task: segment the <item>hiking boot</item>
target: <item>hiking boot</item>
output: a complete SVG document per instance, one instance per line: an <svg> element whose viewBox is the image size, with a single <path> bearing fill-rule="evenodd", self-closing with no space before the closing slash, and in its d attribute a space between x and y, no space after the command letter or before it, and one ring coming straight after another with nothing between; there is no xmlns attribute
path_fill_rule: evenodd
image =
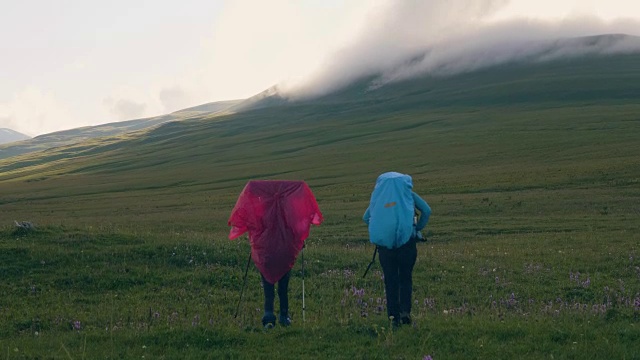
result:
<svg viewBox="0 0 640 360"><path fill-rule="evenodd" d="M409 314L408 313L404 313L400 315L400 323L403 325L410 325L412 322L412 320Z"/></svg>
<svg viewBox="0 0 640 360"><path fill-rule="evenodd" d="M276 318L274 314L272 313L265 313L265 314L262 319L262 324L265 329L270 329L275 327Z"/></svg>
<svg viewBox="0 0 640 360"><path fill-rule="evenodd" d="M282 326L286 327L291 325L291 320L288 315L282 315L282 313L279 317L279 322Z"/></svg>

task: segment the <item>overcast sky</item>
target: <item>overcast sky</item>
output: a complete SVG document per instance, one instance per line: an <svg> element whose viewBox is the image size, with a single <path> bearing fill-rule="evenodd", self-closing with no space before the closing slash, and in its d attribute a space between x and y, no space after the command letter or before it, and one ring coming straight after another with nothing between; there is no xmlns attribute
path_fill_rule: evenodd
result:
<svg viewBox="0 0 640 360"><path fill-rule="evenodd" d="M379 50L417 47L425 44L425 39L447 41L443 33L469 22L496 23L538 20L548 24L564 24L575 19L589 19L557 33L587 35L601 31L622 31L635 34L640 17L640 1L630 0L330 0L187 0L175 1L153 0L0 0L0 128L8 128L33 136L65 129L158 115L212 101L246 98L276 84L303 84L303 80L321 76L334 83L339 76L325 76L326 69L338 67L337 63L366 64L371 58L380 58L375 67L393 63L393 57L383 58ZM355 67L344 66L340 77ZM395 36L385 36L397 25ZM346 53L345 48L362 50Z"/></svg>

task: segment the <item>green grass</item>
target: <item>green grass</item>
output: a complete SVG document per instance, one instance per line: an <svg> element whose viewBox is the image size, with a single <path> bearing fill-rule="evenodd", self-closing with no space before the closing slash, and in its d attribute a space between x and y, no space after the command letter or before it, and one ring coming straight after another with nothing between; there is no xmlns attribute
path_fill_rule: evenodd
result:
<svg viewBox="0 0 640 360"><path fill-rule="evenodd" d="M605 241L588 229L563 232L527 231L453 236L433 234L427 244L421 244L415 273L414 310L415 327L391 330L378 307L378 298L384 298L379 265L375 265L366 279L360 279L372 250L361 237L335 236L328 225L315 230L305 250L305 322L301 313L301 261L294 270L290 291L294 327L263 333L260 327L261 291L257 271L251 271L239 318L234 319L248 247L245 240L234 242L203 232L143 234L121 229L84 229L46 228L24 236L6 228L2 233L2 271L4 296L0 306L3 325L0 343L10 358L50 355L54 358L88 358L185 357L298 358L322 356L342 358L420 358L428 353L437 358L524 358L549 357L601 358L608 353L617 358L634 358L638 353L638 309L626 301L637 299L639 236L628 236L625 230L611 231ZM354 296L351 287L366 289L363 297ZM263 347L274 351L272 356L263 353ZM580 273L579 282L569 275ZM275 353L274 342L283 352ZM72 328L77 320L81 329Z"/></svg>
<svg viewBox="0 0 640 360"><path fill-rule="evenodd" d="M109 358L269 358L420 359L429 354L435 359L566 359L640 359L640 198L640 117L640 106L625 98L579 96L568 100L531 96L520 102L499 101L518 68L458 77L442 82L440 99L416 81L357 98L355 88L312 103L275 107L223 117L190 120L119 138L106 138L0 161L0 358L81 359ZM301 258L296 262L290 287L293 327L265 332L260 328L262 297L258 271L251 267L239 316L234 318L249 248L247 240L227 241L227 220L237 197L248 179L303 179L310 183L326 221L312 230L304 253L306 309L303 322ZM420 244L414 279L414 327L391 329L377 300L384 297L379 263L362 279L373 250L361 219L377 175L392 170L413 174L415 187L433 208L426 244ZM567 88L565 68L557 64L528 73L529 90L548 89L550 77L559 94ZM592 89L611 90L606 71L620 72L621 66L592 72ZM29 233L14 231L13 220L33 221L39 229ZM472 85L462 98L444 101L463 84ZM637 57L619 57L617 62L635 64ZM355 296L352 289L365 289L364 297Z"/></svg>

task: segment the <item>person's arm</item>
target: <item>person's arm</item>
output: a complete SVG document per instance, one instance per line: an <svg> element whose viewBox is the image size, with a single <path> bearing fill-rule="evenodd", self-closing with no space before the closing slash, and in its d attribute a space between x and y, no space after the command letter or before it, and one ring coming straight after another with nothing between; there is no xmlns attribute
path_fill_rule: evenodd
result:
<svg viewBox="0 0 640 360"><path fill-rule="evenodd" d="M420 217L416 226L416 231L421 231L427 224L431 213L431 209L425 200L424 200L418 195L413 191L412 194L415 206L420 212Z"/></svg>
<svg viewBox="0 0 640 360"><path fill-rule="evenodd" d="M370 216L370 208L368 207L365 212L363 217L363 221L368 225L369 224Z"/></svg>

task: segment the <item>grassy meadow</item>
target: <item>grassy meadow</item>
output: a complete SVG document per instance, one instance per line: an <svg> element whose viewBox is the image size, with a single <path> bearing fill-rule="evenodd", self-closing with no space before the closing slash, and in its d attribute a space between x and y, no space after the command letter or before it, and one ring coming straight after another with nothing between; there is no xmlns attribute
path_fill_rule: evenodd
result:
<svg viewBox="0 0 640 360"><path fill-rule="evenodd" d="M316 359L539 359L640 359L640 105L628 99L554 101L543 99L513 104L496 102L423 105L408 95L399 100L386 95L392 107L371 100L291 105L255 110L224 117L204 118L169 124L153 130L90 141L0 161L0 359ZM234 317L250 247L245 237L229 242L227 220L238 194L249 179L303 179L312 187L326 221L313 229L304 251L305 313L302 309L302 260L299 256L290 283L291 328L261 329L262 293L258 272L252 264L238 318ZM397 328L388 326L379 262L363 280L362 275L373 253L362 217L377 175L388 170L412 174L416 190L433 208L425 243L419 245L414 277L414 325ZM30 232L17 230L12 221L32 221L38 228Z"/></svg>

